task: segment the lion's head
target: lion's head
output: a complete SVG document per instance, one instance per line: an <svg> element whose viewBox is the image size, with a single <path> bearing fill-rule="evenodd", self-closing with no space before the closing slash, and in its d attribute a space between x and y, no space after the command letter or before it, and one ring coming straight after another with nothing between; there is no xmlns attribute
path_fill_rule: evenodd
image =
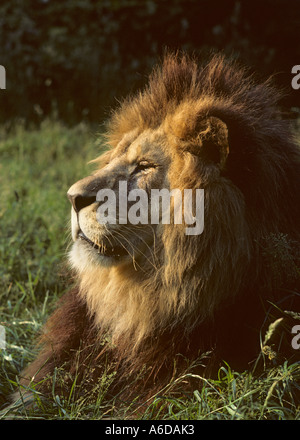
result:
<svg viewBox="0 0 300 440"><path fill-rule="evenodd" d="M229 309L242 298L245 304L260 295L268 296L272 289L272 281L261 256L260 241L272 233L288 233L295 237L299 233L296 221L299 210L297 183L299 179L299 153L292 140L286 122L281 120L276 104L279 96L268 83L258 84L243 70L219 56L213 57L207 64L200 66L191 58L169 55L165 59L162 67L155 70L145 91L126 100L112 116L107 133L108 151L96 161L99 167L92 175L74 184L68 192L72 205L72 235L74 242L69 258L79 277L80 294L85 300L98 328L110 332L116 346L130 347L124 356L130 358L143 349L143 342L148 341L150 346L159 335L180 328L180 334L189 335L200 325L210 322L221 312ZM204 231L198 234L186 234L186 222L175 224L174 215L169 225L160 221L151 224L150 213L153 208L152 189L187 190L204 189ZM146 215L139 213L133 199L127 201L127 210L120 212L120 184L126 183L125 196L131 191L143 190L147 197ZM106 200L98 198L99 190L112 190L115 195L115 221L105 223L98 210ZM140 215L138 224L127 221L130 208ZM193 197L193 214L197 208ZM174 197L170 209L174 213Z"/></svg>

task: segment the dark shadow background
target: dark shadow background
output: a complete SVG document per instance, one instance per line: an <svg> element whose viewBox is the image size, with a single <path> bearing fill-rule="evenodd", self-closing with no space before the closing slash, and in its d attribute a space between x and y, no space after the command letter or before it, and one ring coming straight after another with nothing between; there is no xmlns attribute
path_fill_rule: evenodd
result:
<svg viewBox="0 0 300 440"><path fill-rule="evenodd" d="M283 101L284 106L294 116L299 113L300 91L291 88L292 66L300 63L300 0L262 0L258 1L236 0L104 0L100 1L88 0L2 0L0 7L0 64L6 68L6 90L0 90L0 122L9 123L17 118L24 118L27 123L36 123L48 116L56 117L69 124L75 124L82 120L98 123L107 117L108 109L116 104L116 100L135 90L145 83L145 77L166 47L196 52L220 49L229 54L233 53L263 77L275 74L275 82L286 89L288 94Z"/></svg>

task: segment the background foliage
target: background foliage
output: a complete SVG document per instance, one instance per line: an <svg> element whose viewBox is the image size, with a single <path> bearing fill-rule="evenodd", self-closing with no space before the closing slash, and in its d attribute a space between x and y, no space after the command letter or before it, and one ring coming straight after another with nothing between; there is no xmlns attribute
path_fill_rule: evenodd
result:
<svg viewBox="0 0 300 440"><path fill-rule="evenodd" d="M71 124L84 119L98 123L105 116L108 108L119 98L143 84L147 73L166 47L198 52L202 50L219 49L239 55L243 61L252 66L254 70L267 75L276 73L275 81L286 88L290 94L285 103L289 108L298 106L299 96L290 86L292 65L299 64L300 56L299 36L300 32L300 2L296 0L262 0L258 1L218 0L77 0L60 1L55 0L2 0L0 8L0 64L6 67L7 90L0 93L0 122L19 117L38 122L48 115L55 115Z"/></svg>

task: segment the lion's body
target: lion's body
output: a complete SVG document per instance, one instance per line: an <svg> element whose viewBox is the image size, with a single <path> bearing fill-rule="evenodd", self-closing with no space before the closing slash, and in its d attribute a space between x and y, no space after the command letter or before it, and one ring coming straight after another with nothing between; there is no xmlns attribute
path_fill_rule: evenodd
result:
<svg viewBox="0 0 300 440"><path fill-rule="evenodd" d="M192 362L202 353L213 351L209 366L216 366L222 359L236 367L245 368L259 354L259 332L268 303L283 298L286 294L280 291L267 260L264 245L269 236L280 234L292 243L299 240L300 201L299 196L300 161L299 150L293 141L287 121L282 120L276 106L279 96L269 84L255 84L242 69L218 56L202 67L186 57L167 56L162 68L154 72L144 92L124 102L112 117L108 130L108 141L111 148L106 155L108 163L91 177L72 186L74 239L75 243L69 257L78 279L77 287L65 296L46 326L42 352L23 374L38 380L53 372L54 366L63 366L72 373L82 375L90 368L95 379L103 373L108 358L117 368L116 390L131 382L145 365L148 380L137 383L131 394L150 392L167 383L173 374L174 360L178 362L178 369L185 367L184 357ZM183 225L159 225L151 229L137 226L130 228L120 225L110 228L110 237L119 236L131 257L118 264L107 264L88 248L87 240L77 240L79 227L89 239L100 246L108 232L95 223L95 190L104 186L114 189L121 178L140 188L205 188L205 210L204 231L201 235L185 236ZM123 171L146 155L152 154L154 165L137 173Z"/></svg>

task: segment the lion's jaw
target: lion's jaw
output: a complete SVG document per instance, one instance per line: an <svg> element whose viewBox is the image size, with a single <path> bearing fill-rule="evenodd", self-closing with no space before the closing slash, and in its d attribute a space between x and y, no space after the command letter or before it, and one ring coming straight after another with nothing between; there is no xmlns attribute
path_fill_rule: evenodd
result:
<svg viewBox="0 0 300 440"><path fill-rule="evenodd" d="M126 238L131 229L119 228L102 227L96 224L94 208L87 208L79 216L72 207L71 216L73 243L69 256L69 260L73 268L80 274L93 267L132 266L136 268L141 262L143 258L149 259L153 257L153 247L155 232L154 228L143 231L139 231L139 235L134 234L134 229L132 228L133 236Z"/></svg>

